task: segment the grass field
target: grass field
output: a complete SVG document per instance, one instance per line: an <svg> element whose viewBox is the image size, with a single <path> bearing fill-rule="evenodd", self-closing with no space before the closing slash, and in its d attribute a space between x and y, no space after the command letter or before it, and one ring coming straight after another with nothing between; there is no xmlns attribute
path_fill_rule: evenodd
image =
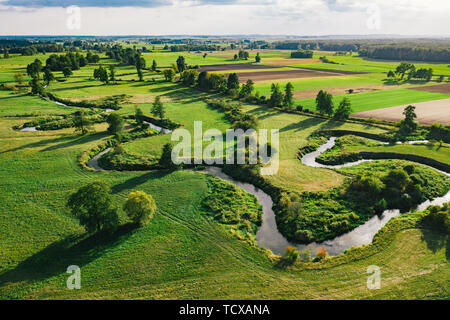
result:
<svg viewBox="0 0 450 320"><path fill-rule="evenodd" d="M95 132L83 136L74 133L73 128L52 131L20 132L11 128L30 120L32 114L55 115L73 113L77 108L62 107L34 96L12 94L8 91L0 91L0 289L0 299L377 299L450 299L450 279L448 235L415 226L418 215L413 213L396 218L383 229L376 244L318 263L300 263L286 270L275 268L272 257L251 242L239 240L227 227L216 222L204 209L202 202L209 193L208 178L204 173L188 170L171 172L157 171L140 172L90 171L83 169L77 161L79 155L109 139L105 123L95 125ZM150 115L151 103L156 95L161 95L166 108L166 117L191 131L195 120L203 120L203 130L210 128L225 130L231 126L222 113L207 106L203 99L212 95L162 81L160 74L145 71L145 82L138 82L134 68L125 66L117 67L118 84L105 85L91 79L94 66L85 66L65 81L55 81L46 89L59 97L77 100L93 100L119 94L128 94L128 99L117 113L124 115L134 114L134 105L140 105L145 115ZM342 184L347 174L338 171L304 166L297 158L298 149L307 144L309 135L317 130L342 129L373 133L384 133L383 129L360 124L338 122L287 113L254 105L243 105L244 111L258 117L260 129L280 129L280 168L277 174L267 178L269 182L290 192L323 191ZM131 228L125 213L119 208L120 228L114 235L88 235L65 206L69 195L83 185L97 180L106 181L111 187L114 204L120 207L130 191L141 190L153 195L158 207L155 217L147 227ZM440 94L404 89L398 89L356 95L364 109L367 104L377 108L379 99L382 105L407 99L425 100ZM170 140L170 135L159 135L124 143L125 150L136 155L159 156L162 145ZM15 72L20 71L36 57L14 57L0 61L0 82L11 83ZM300 81L306 87L314 89L336 81L348 82L356 86L358 81L377 82L379 75L370 74L366 78L358 75ZM450 155L447 148L429 149L425 146L391 146L397 151L421 154L449 163ZM79 265L82 271L82 290L66 290L67 270L68 265ZM232 62L228 53L210 54L205 58L190 53L188 63L215 64ZM382 268L382 289L367 290L367 268L370 264ZM180 53L145 53L147 65L156 57L160 66L171 65ZM284 52L263 53L278 59ZM356 110L359 101L351 100ZM113 63L105 59L101 63Z"/></svg>

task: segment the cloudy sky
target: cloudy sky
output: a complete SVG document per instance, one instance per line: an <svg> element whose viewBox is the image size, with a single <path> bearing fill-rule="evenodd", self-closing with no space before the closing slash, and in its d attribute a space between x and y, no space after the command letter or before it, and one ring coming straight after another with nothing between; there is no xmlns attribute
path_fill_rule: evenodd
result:
<svg viewBox="0 0 450 320"><path fill-rule="evenodd" d="M450 0L113 0L107 1L95 0L0 0L0 35L158 35L191 34L214 35L245 34L298 35L369 34L433 35L450 36Z"/></svg>

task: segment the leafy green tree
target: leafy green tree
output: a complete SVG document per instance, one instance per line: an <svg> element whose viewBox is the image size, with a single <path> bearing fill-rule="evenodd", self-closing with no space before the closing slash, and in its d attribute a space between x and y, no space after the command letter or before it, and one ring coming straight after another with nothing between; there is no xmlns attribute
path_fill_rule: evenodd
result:
<svg viewBox="0 0 450 320"><path fill-rule="evenodd" d="M100 67L94 70L94 78L104 83L109 83L109 80L107 70L102 66L100 66Z"/></svg>
<svg viewBox="0 0 450 320"><path fill-rule="evenodd" d="M283 104L286 108L290 109L292 108L294 104L293 95L293 90L294 88L291 82L288 82L286 85L285 89L284 98L284 102Z"/></svg>
<svg viewBox="0 0 450 320"><path fill-rule="evenodd" d="M148 224L153 217L156 210L156 204L152 196L147 194L142 191L138 191L134 192L131 192L123 206L123 210L127 213L128 217L135 223L139 224L142 226Z"/></svg>
<svg viewBox="0 0 450 320"><path fill-rule="evenodd" d="M332 95L322 90L320 90L316 98L316 108L321 114L325 114L329 116L333 115L333 107L334 109L333 99Z"/></svg>
<svg viewBox="0 0 450 320"><path fill-rule="evenodd" d="M230 90L238 90L240 86L239 79L237 73L232 73L230 74L229 74L227 82L227 89Z"/></svg>
<svg viewBox="0 0 450 320"><path fill-rule="evenodd" d="M223 74L218 74L214 73L209 75L209 79L210 85L211 90L225 92L227 89L227 80Z"/></svg>
<svg viewBox="0 0 450 320"><path fill-rule="evenodd" d="M55 78L52 72L47 68L44 69L44 73L43 78L45 82L46 80L47 85L49 85L51 81L55 80Z"/></svg>
<svg viewBox="0 0 450 320"><path fill-rule="evenodd" d="M394 78L395 77L395 73L391 70L390 69L387 75L388 78Z"/></svg>
<svg viewBox="0 0 450 320"><path fill-rule="evenodd" d="M143 81L143 73L141 69L139 68L137 68L137 72L139 81Z"/></svg>
<svg viewBox="0 0 450 320"><path fill-rule="evenodd" d="M169 69L165 69L163 72L163 74L165 78L166 81L172 82L174 78L175 74L175 73L174 69L170 68Z"/></svg>
<svg viewBox="0 0 450 320"><path fill-rule="evenodd" d="M410 63L402 62L398 67L397 65L396 72L397 74L401 75L401 76L402 81L406 73L414 68L415 69L414 65Z"/></svg>
<svg viewBox="0 0 450 320"><path fill-rule="evenodd" d="M5 49L4 52L3 58L6 59L10 58L9 57L9 53L8 49Z"/></svg>
<svg viewBox="0 0 450 320"><path fill-rule="evenodd" d="M39 59L35 59L35 61L27 66L27 74L31 77L35 77L39 79L40 75L39 74L42 70L42 63Z"/></svg>
<svg viewBox="0 0 450 320"><path fill-rule="evenodd" d="M43 87L40 82L38 78L37 77L33 77L29 83L29 84L31 87L31 92L32 94L41 95L45 92L44 91Z"/></svg>
<svg viewBox="0 0 450 320"><path fill-rule="evenodd" d="M260 52L258 52L255 57L255 61L256 63L260 63L261 61L261 57L259 53Z"/></svg>
<svg viewBox="0 0 450 320"><path fill-rule="evenodd" d="M68 78L69 77L73 74L72 70L68 67L64 67L62 71L62 72L64 76L64 77Z"/></svg>
<svg viewBox="0 0 450 320"><path fill-rule="evenodd" d="M141 109L137 106L135 106L135 119L138 126L142 126L143 124L144 115Z"/></svg>
<svg viewBox="0 0 450 320"><path fill-rule="evenodd" d="M110 81L114 81L116 80L115 77L115 69L114 65L110 65L109 68L110 72L109 77L110 77Z"/></svg>
<svg viewBox="0 0 450 320"><path fill-rule="evenodd" d="M197 85L199 89L207 91L211 89L211 83L210 76L207 71L203 71L199 73L197 81Z"/></svg>
<svg viewBox="0 0 450 320"><path fill-rule="evenodd" d="M124 125L124 119L118 114L114 112L110 114L109 114L106 120L109 125L108 129L107 129L109 133L115 135L117 138L122 133Z"/></svg>
<svg viewBox="0 0 450 320"><path fill-rule="evenodd" d="M184 56L179 56L177 59L176 63L178 71L178 72L182 73L185 69L186 71L186 64Z"/></svg>
<svg viewBox="0 0 450 320"><path fill-rule="evenodd" d="M403 114L406 118L400 122L400 132L404 134L408 134L413 132L417 129L418 125L416 121L414 120L418 117L417 116L415 112L415 106L409 105L404 110Z"/></svg>
<svg viewBox="0 0 450 320"><path fill-rule="evenodd" d="M155 100L153 103L152 109L151 111L154 116L158 116L161 119L163 119L165 114L165 109L160 97L161 96L157 96L156 95Z"/></svg>
<svg viewBox="0 0 450 320"><path fill-rule="evenodd" d="M241 89L239 93L239 97L242 98L244 98L250 96L254 90L254 82L250 79L248 79L246 83L242 85Z"/></svg>
<svg viewBox="0 0 450 320"><path fill-rule="evenodd" d="M82 187L76 192L70 195L67 205L70 209L72 214L79 220L81 225L84 226L88 233L92 233L100 231L113 231L117 228L119 221L117 213L117 209L113 207L110 192L108 185L103 182L92 182Z"/></svg>
<svg viewBox="0 0 450 320"><path fill-rule="evenodd" d="M198 71L194 70L185 70L181 75L181 80L184 85L189 86L194 86L196 83L199 75Z"/></svg>
<svg viewBox="0 0 450 320"><path fill-rule="evenodd" d="M157 62L154 60L153 59L151 70L154 72L157 70Z"/></svg>
<svg viewBox="0 0 450 320"><path fill-rule="evenodd" d="M163 146L163 148L161 157L159 160L159 164L162 168L170 170L174 170L178 168L178 166L172 162L172 145L169 143L168 143Z"/></svg>
<svg viewBox="0 0 450 320"><path fill-rule="evenodd" d="M284 99L283 94L281 91L279 84L272 84L271 89L271 95L269 101L269 106L274 107L278 107L282 105Z"/></svg>
<svg viewBox="0 0 450 320"><path fill-rule="evenodd" d="M344 97L335 111L334 115L334 119L339 120L345 120L349 118L352 112L351 104L349 99L346 97Z"/></svg>
<svg viewBox="0 0 450 320"><path fill-rule="evenodd" d="M92 122L87 116L84 110L82 110L75 112L75 113L72 120L76 132L81 132L82 136L83 135L89 132L92 128Z"/></svg>

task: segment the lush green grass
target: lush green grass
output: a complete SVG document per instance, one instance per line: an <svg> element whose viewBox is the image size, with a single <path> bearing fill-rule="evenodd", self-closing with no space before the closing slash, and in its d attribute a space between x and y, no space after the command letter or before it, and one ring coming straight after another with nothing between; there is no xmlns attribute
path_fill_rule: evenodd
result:
<svg viewBox="0 0 450 320"><path fill-rule="evenodd" d="M228 228L216 222L205 210L203 200L212 192L204 173L191 171L165 172L93 172L82 169L76 159L82 152L100 144L108 138L105 124L95 125L97 132L84 136L74 135L72 129L43 132L18 132L11 129L29 118L4 118L11 113L25 114L34 108L45 114L57 114L64 112L54 105L33 97L18 98L7 95L0 101L21 100L9 107L9 102L0 102L0 230L0 298L53 299L121 299L335 299L398 298L449 298L448 236L410 226L389 234L383 246L369 246L356 256L345 258L343 263L333 259L315 265L297 265L291 270L276 270L266 253L246 241L240 241ZM127 80L117 85L104 85L87 79L92 76L93 67L89 66L77 71L66 82L53 82L48 89L60 97L84 100L119 94L132 95L131 99L118 113L134 114L134 103L139 103L145 114L149 114L150 104L155 95L163 95L167 111L167 117L190 130L194 120L203 120L203 129L214 128L224 130L230 126L220 112L210 109L200 100L207 96L171 83L132 82L134 68L120 67L118 73ZM290 191L323 190L342 184L343 175L334 171L303 166L296 158L297 149L308 143L307 138L313 131L336 128L381 133L383 129L287 114L262 107L246 105L245 110L258 117L261 128L280 129L280 169L277 175L267 178L273 183ZM115 205L121 206L129 192L139 189L153 195L158 207L155 217L147 227L132 229L125 214L119 209L121 228L113 237L87 235L65 207L68 195L82 185L96 180L107 181L111 186ZM124 145L126 149L136 154L150 155L160 153L162 144L170 140L168 135L141 139ZM382 289L375 291L368 291L366 270L369 265L379 265L382 270ZM66 267L77 264L82 270L82 290L68 290ZM19 57L14 60L20 68L35 57ZM390 225L394 225L413 218L401 217ZM8 71L5 78L14 74Z"/></svg>

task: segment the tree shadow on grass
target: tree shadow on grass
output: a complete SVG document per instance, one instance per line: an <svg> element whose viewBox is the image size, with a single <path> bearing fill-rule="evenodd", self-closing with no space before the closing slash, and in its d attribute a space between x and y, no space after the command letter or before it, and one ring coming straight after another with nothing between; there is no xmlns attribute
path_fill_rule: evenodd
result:
<svg viewBox="0 0 450 320"><path fill-rule="evenodd" d="M292 130L299 131L308 129L308 128L316 126L324 121L324 120L316 118L310 117L307 118L297 123L292 123L280 129L280 132L284 132Z"/></svg>
<svg viewBox="0 0 450 320"><path fill-rule="evenodd" d="M446 251L446 259L450 261L450 239L449 235L447 235L437 230L425 229L421 229L422 235L421 239L426 243L428 249L435 253L445 247Z"/></svg>
<svg viewBox="0 0 450 320"><path fill-rule="evenodd" d="M129 179L119 184L115 185L111 187L111 193L116 194L126 190L133 189L140 185L145 183L150 180L160 179L161 178L171 173L170 171L150 171L138 176Z"/></svg>
<svg viewBox="0 0 450 320"><path fill-rule="evenodd" d="M130 223L120 226L113 234L102 232L91 235L86 234L69 236L62 240L53 243L20 263L13 269L0 273L0 286L10 283L31 282L44 280L56 275L66 272L68 266L72 265L83 266L102 256L104 252L119 245L125 241L133 234L136 229L136 224Z"/></svg>

